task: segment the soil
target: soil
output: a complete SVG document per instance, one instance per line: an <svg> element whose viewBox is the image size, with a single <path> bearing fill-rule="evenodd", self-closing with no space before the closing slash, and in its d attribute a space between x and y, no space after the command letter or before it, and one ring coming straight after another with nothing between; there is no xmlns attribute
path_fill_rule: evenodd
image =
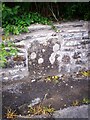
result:
<svg viewBox="0 0 90 120"><path fill-rule="evenodd" d="M3 82L2 87L2 102L3 114L3 118L5 118L5 116L7 109L5 108L11 108L12 110L16 110L17 114L26 115L27 115L28 108L27 106L31 104L33 99L40 98L41 100L41 102L42 106L46 106L51 105L55 110L59 110L67 107L72 106L73 101L78 100L80 104L82 104L81 102L83 98L85 98L89 97L88 94L90 92L88 88L89 88L89 79L85 78L81 79L72 79L72 77L65 80L59 79L58 81L60 82L56 83L52 81L50 81L46 82L44 78L37 79L33 80L30 79L30 77L28 77L21 80L9 82Z"/></svg>

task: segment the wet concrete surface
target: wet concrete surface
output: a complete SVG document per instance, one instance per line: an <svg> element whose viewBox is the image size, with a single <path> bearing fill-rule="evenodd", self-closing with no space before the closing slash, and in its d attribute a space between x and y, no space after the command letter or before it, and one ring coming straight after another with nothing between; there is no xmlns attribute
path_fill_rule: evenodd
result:
<svg viewBox="0 0 90 120"><path fill-rule="evenodd" d="M89 91L90 92L88 88L89 88L89 79L86 78L74 80L75 79L69 78L68 80L64 80L60 79L58 81L60 82L56 83L52 81L49 81L47 82L42 78L36 80L32 80L32 82L29 76L28 78L23 78L25 79L14 82L3 82L2 85L2 101L3 101L2 105L3 113L3 117L5 117L6 110L7 110L6 108L10 107L12 109L16 110L17 113L22 115L26 115L27 113L27 108L26 106L26 111L24 106L23 108L23 105L27 106L30 105L34 99L39 98L40 98L41 102L43 106L47 106L50 105L56 109L54 110L59 110L67 107L72 106L73 101L78 100L79 102L84 98L90 97L88 95ZM22 107L21 108L21 109L18 108Z"/></svg>

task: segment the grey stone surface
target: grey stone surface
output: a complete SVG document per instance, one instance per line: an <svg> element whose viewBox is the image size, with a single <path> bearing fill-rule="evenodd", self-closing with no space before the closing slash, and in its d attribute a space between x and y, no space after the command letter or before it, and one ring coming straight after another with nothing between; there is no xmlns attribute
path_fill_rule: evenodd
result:
<svg viewBox="0 0 90 120"><path fill-rule="evenodd" d="M70 73L77 72L85 70L88 70L88 59L89 57L85 55L89 52L88 48L89 42L88 30L87 26L88 22L72 22L74 23L69 23L59 24L58 23L57 28L59 31L59 32L55 34L57 35L53 37L53 35L52 35L48 37L49 32L48 34L47 32L47 36L43 38L37 38L33 41L30 42L30 45L28 49L28 66L30 74L30 76L34 77L43 76L53 75L60 74L65 74Z"/></svg>
<svg viewBox="0 0 90 120"><path fill-rule="evenodd" d="M89 118L88 111L89 110L88 107L90 107L90 106L86 105L81 105L83 106L69 107L62 110L56 111L53 115L54 118Z"/></svg>
<svg viewBox="0 0 90 120"><path fill-rule="evenodd" d="M53 92L49 93L57 96L51 96L55 99L50 99L46 100L43 104L47 103L51 102L55 105L60 109L60 105L62 105L63 104L59 102L61 98L60 97L62 93L68 97L68 98L71 97L70 91L72 93L75 98L76 93L81 99L80 95L84 96L84 91L83 93L87 81L84 77L78 74L80 70L90 70L89 65L90 54L89 50L90 44L90 39L88 26L88 22L86 21L78 21L76 22L70 22L59 24L55 24L55 25L59 31L60 32L55 32L54 30L50 29L50 26L37 25L33 25L29 27L30 33L20 34L22 35L16 36L12 36L19 50L18 54L18 58L13 58L9 59L8 63L8 67L3 69L0 69L0 81L3 81L3 95L4 105L9 105L13 104L13 105L26 103L31 100L31 101L35 98L39 97L41 98L46 94L47 90L47 88L53 90L52 83L51 86L47 83L46 85L45 82L42 83L36 78L41 77L41 79L45 79L42 77L45 76L56 75L61 76L59 83L62 79L63 82L59 84L59 88L55 83L55 89ZM84 118L88 116L87 113L87 106L81 106L79 107L73 107L62 110L55 112L54 117L57 118L61 117L65 118L74 117L79 118L83 117ZM60 93L56 94L56 88L61 89ZM65 97L65 99L68 103L69 105L69 101L70 100ZM72 79L75 83L72 85L71 77L72 77ZM79 86L78 88L73 85L77 85L78 82ZM23 79L26 75L27 78L23 80ZM71 83L67 84L67 80ZM31 84L33 85L31 90ZM40 82L40 86L37 87L38 86ZM87 93L88 89L85 92ZM69 88L67 91L67 87ZM72 114L72 116L69 115ZM27 80L28 82L25 81ZM64 85L61 84L63 83ZM33 94L36 93L35 95ZM35 87L36 84L36 88Z"/></svg>
<svg viewBox="0 0 90 120"><path fill-rule="evenodd" d="M2 74L0 74L0 79L2 80L17 79L19 78L15 76L18 75L20 79L21 78L28 75L27 73L29 72L30 76L34 78L35 77L45 76L52 75L62 75L68 73L78 72L84 70L88 70L89 68L89 62L88 62L90 58L89 50L90 42L89 29L90 23L87 21L77 21L73 22L68 22L59 24L55 24L56 28L57 28L58 32L55 32L50 26L46 25L42 25L38 24L32 25L29 27L29 33L21 34L22 35L11 36L12 39L14 39L16 45L19 50L18 56L20 57L18 58L12 58L8 60L8 62L7 73L4 68L0 70ZM13 74L12 76L12 73L11 75L10 68ZM25 72L23 74L23 69L22 71L23 68ZM13 72L15 71L15 68L17 72Z"/></svg>
<svg viewBox="0 0 90 120"><path fill-rule="evenodd" d="M89 113L88 109L89 110L88 106L89 107L88 105L80 105L82 106L77 106L65 108L61 110L55 111L52 116L53 119L56 120L58 119L56 118L60 119L58 118L82 118L80 119L86 118L90 119ZM21 118L29 118L27 119L32 118L49 118L47 119L51 118L51 116L45 115L36 115L32 116L31 117L29 116L18 116L19 120Z"/></svg>

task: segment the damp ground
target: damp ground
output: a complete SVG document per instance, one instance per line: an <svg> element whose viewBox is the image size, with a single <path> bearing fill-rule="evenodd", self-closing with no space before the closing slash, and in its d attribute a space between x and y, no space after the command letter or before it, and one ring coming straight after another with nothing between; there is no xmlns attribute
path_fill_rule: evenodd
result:
<svg viewBox="0 0 90 120"><path fill-rule="evenodd" d="M74 79L71 77L70 77L66 79L60 79L59 77L58 82L57 82L50 80L51 81L46 81L45 78L31 79L29 76L15 82L11 81L3 82L2 85L2 97L3 105L2 103L3 111L3 116L5 119L5 115L6 113L8 108L11 108L12 110L16 110L17 114L23 116L28 115L28 106L34 106L38 104L42 104L42 106L47 106L51 105L55 110L59 110L65 108L76 105L78 105L78 106L83 104L82 101L84 98L88 98L89 88L88 90L89 84L89 79L87 78L78 79ZM77 101L79 102L75 104L75 101Z"/></svg>

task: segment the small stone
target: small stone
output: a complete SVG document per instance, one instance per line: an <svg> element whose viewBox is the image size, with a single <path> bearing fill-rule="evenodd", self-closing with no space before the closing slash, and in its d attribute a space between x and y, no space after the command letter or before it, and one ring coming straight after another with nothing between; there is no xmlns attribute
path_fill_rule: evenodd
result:
<svg viewBox="0 0 90 120"><path fill-rule="evenodd" d="M70 87L73 88L73 86Z"/></svg>
<svg viewBox="0 0 90 120"><path fill-rule="evenodd" d="M65 81L62 82L65 83Z"/></svg>
<svg viewBox="0 0 90 120"><path fill-rule="evenodd" d="M13 80L17 80L21 78L20 77L19 75L16 75L12 77Z"/></svg>
<svg viewBox="0 0 90 120"><path fill-rule="evenodd" d="M49 59L51 64L53 64L55 62L55 58L51 58L51 56Z"/></svg>
<svg viewBox="0 0 90 120"><path fill-rule="evenodd" d="M49 60L52 65L55 61L55 58L56 54L54 53L52 53L49 59Z"/></svg>
<svg viewBox="0 0 90 120"><path fill-rule="evenodd" d="M68 86L68 84L65 85Z"/></svg>
<svg viewBox="0 0 90 120"><path fill-rule="evenodd" d="M42 49L42 52L45 52L45 49Z"/></svg>
<svg viewBox="0 0 90 120"><path fill-rule="evenodd" d="M63 100L63 98L60 99Z"/></svg>
<svg viewBox="0 0 90 120"><path fill-rule="evenodd" d="M38 60L38 64L41 64L45 61L44 60L43 58L39 58Z"/></svg>
<svg viewBox="0 0 90 120"><path fill-rule="evenodd" d="M35 99L31 101L33 102L29 105L27 106L29 107L33 106L41 102L41 99L39 98L35 98Z"/></svg>
<svg viewBox="0 0 90 120"><path fill-rule="evenodd" d="M61 57L60 56L56 59L60 62L61 61Z"/></svg>
<svg viewBox="0 0 90 120"><path fill-rule="evenodd" d="M75 52L73 56L74 59L80 58L80 54L82 53L79 52Z"/></svg>
<svg viewBox="0 0 90 120"><path fill-rule="evenodd" d="M40 75L42 73L37 73Z"/></svg>
<svg viewBox="0 0 90 120"><path fill-rule="evenodd" d="M33 53L32 52L30 56L32 60L36 58L36 53L34 52Z"/></svg>
<svg viewBox="0 0 90 120"><path fill-rule="evenodd" d="M61 51L59 49L57 52L57 55L61 55Z"/></svg>
<svg viewBox="0 0 90 120"><path fill-rule="evenodd" d="M76 63L77 64L86 64L81 60L77 60Z"/></svg>
<svg viewBox="0 0 90 120"><path fill-rule="evenodd" d="M53 51L55 52L58 51L60 46L58 46L60 45L56 43L53 47Z"/></svg>
<svg viewBox="0 0 90 120"><path fill-rule="evenodd" d="M29 62L30 66L32 63L30 60Z"/></svg>
<svg viewBox="0 0 90 120"><path fill-rule="evenodd" d="M34 74L37 72L33 71Z"/></svg>
<svg viewBox="0 0 90 120"><path fill-rule="evenodd" d="M4 77L4 80L8 80L8 77Z"/></svg>
<svg viewBox="0 0 90 120"><path fill-rule="evenodd" d="M31 82L35 82L37 80L34 79L32 80L31 81Z"/></svg>
<svg viewBox="0 0 90 120"><path fill-rule="evenodd" d="M70 57L68 55L64 55L62 59L62 62L66 63L70 63Z"/></svg>

